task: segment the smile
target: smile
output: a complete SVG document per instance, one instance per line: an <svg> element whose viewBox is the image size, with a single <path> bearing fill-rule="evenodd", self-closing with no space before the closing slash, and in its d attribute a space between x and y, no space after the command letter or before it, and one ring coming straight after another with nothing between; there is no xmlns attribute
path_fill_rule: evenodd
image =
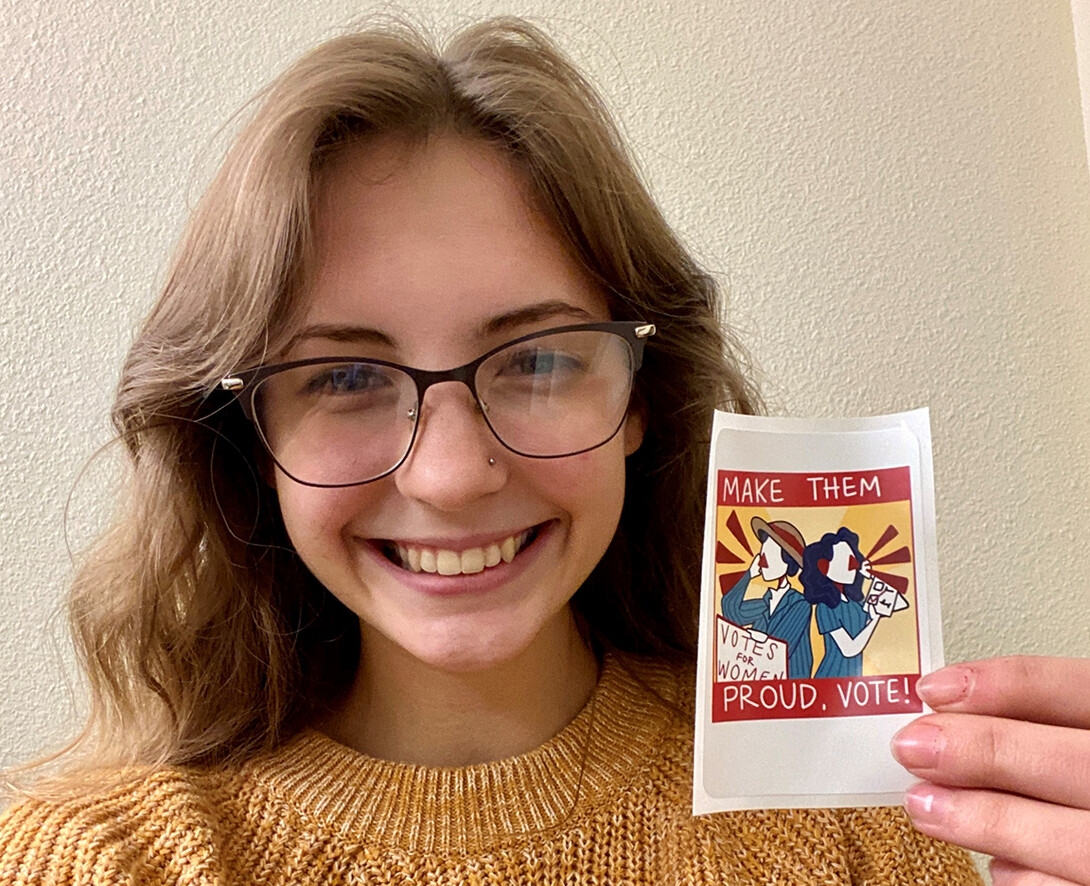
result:
<svg viewBox="0 0 1090 886"><path fill-rule="evenodd" d="M540 527L535 527L495 541L484 546L468 548L459 551L391 542L387 542L382 551L389 560L403 569L416 573L422 572L447 576L476 574L503 563L511 563L518 553L536 538Z"/></svg>

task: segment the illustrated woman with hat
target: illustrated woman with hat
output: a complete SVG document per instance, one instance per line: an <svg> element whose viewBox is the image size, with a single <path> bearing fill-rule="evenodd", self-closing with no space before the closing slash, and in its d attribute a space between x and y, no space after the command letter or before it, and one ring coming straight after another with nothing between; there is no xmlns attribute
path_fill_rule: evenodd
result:
<svg viewBox="0 0 1090 886"><path fill-rule="evenodd" d="M813 657L809 633L811 607L802 594L791 586L788 577L797 574L802 566L805 543L800 531L788 521L773 521L769 523L756 516L751 519L751 529L762 544L749 569L722 598L721 609L724 617L741 626L747 626L786 642L788 649L788 674L790 678L810 678L812 670ZM765 581L773 584L760 598L746 600L745 596L751 580L759 575Z"/></svg>

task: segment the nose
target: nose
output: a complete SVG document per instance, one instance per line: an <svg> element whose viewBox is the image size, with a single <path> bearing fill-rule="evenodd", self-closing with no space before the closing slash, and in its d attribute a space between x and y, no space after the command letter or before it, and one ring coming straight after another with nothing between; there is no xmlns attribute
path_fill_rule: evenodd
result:
<svg viewBox="0 0 1090 886"><path fill-rule="evenodd" d="M461 382L443 382L429 387L421 404L415 440L406 461L393 473L394 480L402 495L423 502L440 511L451 512L457 511L502 488L507 479L506 452L487 426L469 389Z"/></svg>
<svg viewBox="0 0 1090 886"><path fill-rule="evenodd" d="M768 567L767 559L764 553L762 552L759 558L759 564L758 562L759 568L763 569Z"/></svg>

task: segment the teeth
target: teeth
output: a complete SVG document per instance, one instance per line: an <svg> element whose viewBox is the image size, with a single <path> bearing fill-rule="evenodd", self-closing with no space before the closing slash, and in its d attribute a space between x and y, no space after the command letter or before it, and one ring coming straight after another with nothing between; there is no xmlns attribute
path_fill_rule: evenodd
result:
<svg viewBox="0 0 1090 886"><path fill-rule="evenodd" d="M531 532L525 531L515 536L510 536L497 543L492 543L483 548L470 548L459 552L443 549L415 548L400 544L393 545L402 567L414 572L436 573L447 576L462 574L477 574L502 562L510 563L527 542Z"/></svg>
<svg viewBox="0 0 1090 886"><path fill-rule="evenodd" d="M427 549L423 549L419 551L420 563L420 569L425 572L432 573L437 572L436 553Z"/></svg>
<svg viewBox="0 0 1090 886"><path fill-rule="evenodd" d="M455 552L447 550L440 550L436 552L435 559L438 573L442 575L454 575L461 573L461 557Z"/></svg>
<svg viewBox="0 0 1090 886"><path fill-rule="evenodd" d="M480 548L474 548L462 552L460 559L460 571L464 574L475 574L484 570L485 566L485 552Z"/></svg>

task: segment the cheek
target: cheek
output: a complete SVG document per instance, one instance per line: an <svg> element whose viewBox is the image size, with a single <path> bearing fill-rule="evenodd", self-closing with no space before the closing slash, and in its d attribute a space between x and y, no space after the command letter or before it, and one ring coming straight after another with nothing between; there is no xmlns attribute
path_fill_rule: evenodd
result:
<svg viewBox="0 0 1090 886"><path fill-rule="evenodd" d="M317 564L339 554L343 549L344 530L351 520L366 504L360 501L362 487L350 487L342 489L321 489L303 486L279 477L276 489L286 530L297 552L312 571L320 571Z"/></svg>
<svg viewBox="0 0 1090 886"><path fill-rule="evenodd" d="M622 448L620 438L599 450L555 461L554 465L542 465L546 468L539 475L538 482L541 493L571 515L574 530L597 537L605 536L607 544L614 532L623 506L625 491L625 461Z"/></svg>
<svg viewBox="0 0 1090 886"><path fill-rule="evenodd" d="M625 461L623 453L623 442L619 436L605 446L589 452L557 459L523 460L516 465L511 492L524 502L535 500L540 505L531 509L532 513L552 514L560 519L564 528L562 562L580 580L604 554L616 530L624 501L625 489Z"/></svg>

